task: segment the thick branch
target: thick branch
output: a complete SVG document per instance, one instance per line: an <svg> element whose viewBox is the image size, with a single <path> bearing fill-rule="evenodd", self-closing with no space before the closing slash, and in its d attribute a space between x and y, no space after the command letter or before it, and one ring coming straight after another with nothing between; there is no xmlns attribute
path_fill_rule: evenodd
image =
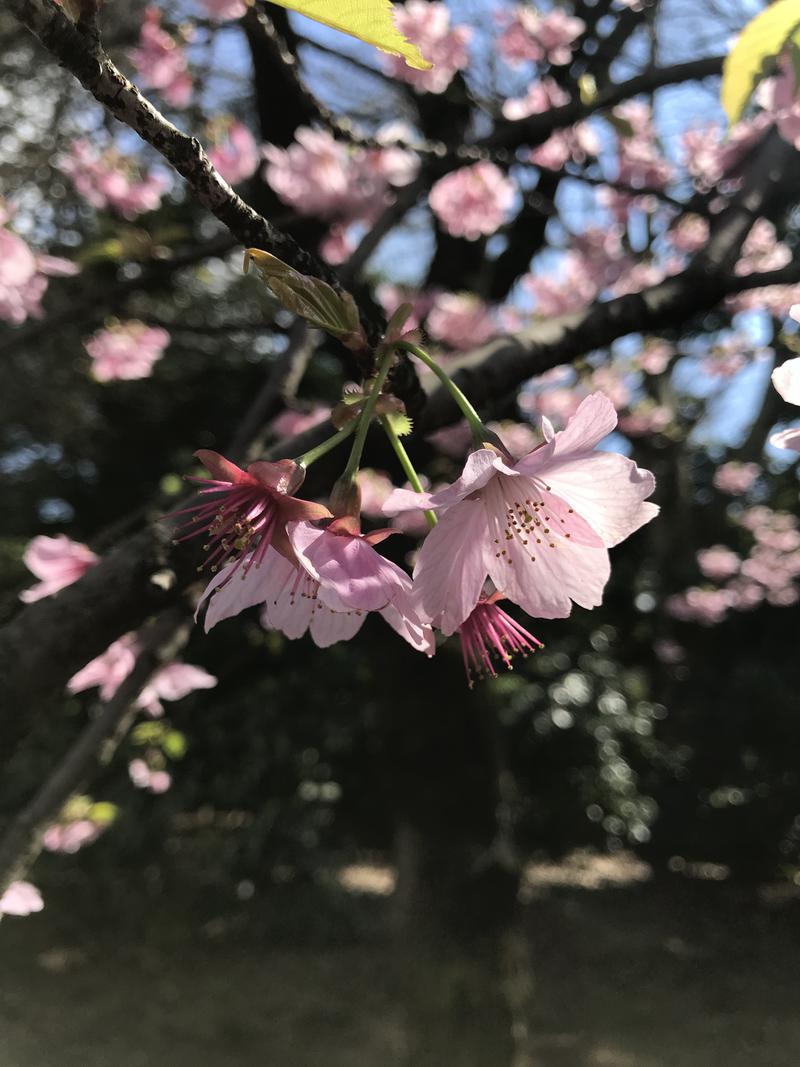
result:
<svg viewBox="0 0 800 1067"><path fill-rule="evenodd" d="M506 123L481 144L488 148L516 148L524 145L533 147L544 142L558 129L575 124L602 110L606 110L638 94L650 93L664 87L720 74L725 56L716 56L686 62L666 67L654 67L626 81L609 86L601 91L590 101L584 103L579 98L569 103L526 118Z"/></svg>
<svg viewBox="0 0 800 1067"><path fill-rule="evenodd" d="M161 154L189 184L198 202L210 210L245 247L257 247L269 251L302 272L323 278L335 286L339 284L333 271L249 206L215 170L198 140L185 134L161 114L119 70L102 51L93 50L87 40L74 26L54 0L8 0L9 9L115 118L132 129Z"/></svg>

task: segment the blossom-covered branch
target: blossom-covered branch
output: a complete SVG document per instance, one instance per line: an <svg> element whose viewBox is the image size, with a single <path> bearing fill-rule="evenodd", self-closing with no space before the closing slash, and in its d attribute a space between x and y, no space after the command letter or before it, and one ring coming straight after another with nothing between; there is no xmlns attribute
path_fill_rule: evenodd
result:
<svg viewBox="0 0 800 1067"><path fill-rule="evenodd" d="M41 850L43 832L52 821L72 794L76 792L99 762L108 762L126 733L129 725L140 711L137 700L157 670L170 662L186 642L190 629L186 610L171 608L160 615L143 633L135 665L113 695L78 736L27 806L7 826L0 841L0 897L13 881L23 878Z"/></svg>
<svg viewBox="0 0 800 1067"><path fill-rule="evenodd" d="M218 173L198 140L183 133L158 110L116 66L102 50L93 47L90 41L73 24L54 0L9 0L9 9L81 83L110 114L132 129L161 154L189 184L197 201L210 210L245 247L256 247L268 250L304 273L323 278L336 287L338 281L333 271L247 204Z"/></svg>

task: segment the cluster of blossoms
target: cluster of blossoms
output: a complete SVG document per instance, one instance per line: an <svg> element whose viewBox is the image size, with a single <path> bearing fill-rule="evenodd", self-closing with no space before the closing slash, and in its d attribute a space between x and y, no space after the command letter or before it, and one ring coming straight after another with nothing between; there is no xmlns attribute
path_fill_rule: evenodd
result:
<svg viewBox="0 0 800 1067"><path fill-rule="evenodd" d="M161 327L151 327L138 320L129 320L111 324L93 335L83 343L92 361L92 370L95 378L102 382L117 380L133 380L147 377L151 374L153 365L161 358L170 340L169 332Z"/></svg>
<svg viewBox="0 0 800 1067"><path fill-rule="evenodd" d="M138 47L130 51L130 58L142 87L159 91L167 103L177 108L184 108L190 103L193 91L192 79L188 69L188 60L180 44L161 26L161 12L156 6L149 6L145 9Z"/></svg>
<svg viewBox="0 0 800 1067"><path fill-rule="evenodd" d="M469 166L453 171L433 184L429 194L429 202L431 209L444 230L451 235L472 240L495 233L505 221L515 199L515 186L494 163L481 161Z"/></svg>
<svg viewBox="0 0 800 1067"><path fill-rule="evenodd" d="M59 853L74 854L84 847L95 842L113 822L116 815L116 806L106 803L94 803L89 796L74 795L66 804L59 815L58 819L45 830L42 841L43 846L47 851Z"/></svg>
<svg viewBox="0 0 800 1067"><path fill-rule="evenodd" d="M408 184L415 178L419 164L416 155L394 144L402 130L388 127L378 132L377 138L385 142L386 147L365 149L348 147L335 139L328 131L301 127L296 131L294 143L286 149L270 145L263 150L267 161L264 177L280 198L303 214L315 216L333 224L331 234L321 250L331 262L338 262L346 258L350 247L346 231L354 223L371 224L392 201L394 189Z"/></svg>
<svg viewBox="0 0 800 1067"><path fill-rule="evenodd" d="M380 396L380 375L358 420L357 440L344 475L333 489L330 507L295 497L306 467L328 443L298 460L259 461L242 470L218 454L204 450L196 454L212 477L196 480L201 487L198 500L176 514L179 540L202 536L214 576L202 596L206 630L249 607L260 606L262 625L295 639L308 632L320 648L355 636L369 612L376 611L415 649L431 656L435 650L434 631L459 635L469 678L494 673L497 659L510 667L512 655L538 648L539 642L498 604L506 599L539 618L566 618L575 603L588 609L599 604L609 573L608 550L655 516L657 509L645 500L655 488L652 476L621 455L594 449L617 423L613 404L599 393L584 399L562 433L543 420L543 442L525 438L526 454L517 459L491 429L482 425L464 396L459 394L473 434L474 448L456 482L427 493L414 474L414 489L389 489L373 474L362 480L369 512L394 517L409 516L418 530L422 511L433 525L420 547L412 577L376 550L397 527L362 533L360 516L364 508L355 478L366 428ZM395 434L387 431L410 478L408 457ZM413 351L444 379L449 380L424 351L412 345ZM332 447L351 431L345 426L329 443ZM383 356L384 378L392 357Z"/></svg>
<svg viewBox="0 0 800 1067"><path fill-rule="evenodd" d="M669 598L665 605L667 612L679 620L697 622L708 627L721 622L731 610L745 611L753 609L765 602L778 607L791 606L800 602L800 525L795 515L776 511L764 506L753 506L734 519L736 524L752 536L753 542L747 555L743 557L726 546L716 545L697 553L698 568L710 584L690 588Z"/></svg>
<svg viewBox="0 0 800 1067"><path fill-rule="evenodd" d="M261 161L261 153L255 140L246 126L236 119L219 117L208 124L207 131L209 147L208 155L212 164L224 180L233 186L253 176Z"/></svg>
<svg viewBox="0 0 800 1067"><path fill-rule="evenodd" d="M512 67L528 62L539 63L543 61L555 65L564 65L571 61L573 49L586 27L581 19L570 15L558 8L542 14L533 7L520 5L516 7L509 23L497 41L498 52Z"/></svg>
<svg viewBox="0 0 800 1067"><path fill-rule="evenodd" d="M7 227L11 217L0 200L0 319L15 325L21 324L30 316L39 317L42 313L41 300L47 288L49 276L75 275L79 269L76 265L64 259L35 253L22 238Z"/></svg>
<svg viewBox="0 0 800 1067"><path fill-rule="evenodd" d="M407 0L406 4L396 6L394 17L395 25L402 35L417 46L433 67L429 70L418 70L408 66L402 58L397 56L385 56L384 63L385 71L394 78L408 82L419 92L442 93L447 89L456 73L466 68L469 61L468 45L473 32L468 26L450 26L450 13L445 3L440 0Z"/></svg>
<svg viewBox="0 0 800 1067"><path fill-rule="evenodd" d="M72 143L69 155L61 160L61 169L71 180L77 192L90 204L99 210L110 209L117 212L125 219L132 220L142 213L158 209L169 182L161 175L150 172L143 172L131 157L124 156L114 147L101 152L87 141L80 139Z"/></svg>

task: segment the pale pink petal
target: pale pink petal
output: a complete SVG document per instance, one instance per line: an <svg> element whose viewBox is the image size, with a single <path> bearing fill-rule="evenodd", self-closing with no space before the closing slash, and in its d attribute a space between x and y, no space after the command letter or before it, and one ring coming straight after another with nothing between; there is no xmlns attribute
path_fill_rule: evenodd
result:
<svg viewBox="0 0 800 1067"><path fill-rule="evenodd" d="M415 598L425 619L436 623L445 635L452 634L469 615L478 602L486 576L484 557L488 541L486 512L481 499L463 500L443 514L422 545L414 571Z"/></svg>
<svg viewBox="0 0 800 1067"><path fill-rule="evenodd" d="M606 547L613 547L656 516L659 510L657 506L644 500L654 492L655 480L650 472L637 467L634 462L616 453L597 452L586 456L562 460L556 458L543 474L553 491L580 515L599 535Z"/></svg>
<svg viewBox="0 0 800 1067"><path fill-rule="evenodd" d="M153 678L149 687L162 699L176 702L195 690L214 688L217 684L217 678L198 666L179 662L173 662L161 669Z"/></svg>
<svg viewBox="0 0 800 1067"><path fill-rule="evenodd" d="M293 640L302 637L308 630L318 598L318 584L303 571L293 566L288 578L284 579L282 586L265 602L261 618L262 625L266 628L279 630L287 637Z"/></svg>
<svg viewBox="0 0 800 1067"><path fill-rule="evenodd" d="M800 357L796 357L786 361L772 371L772 381L776 389L783 399L792 404L800 405Z"/></svg>
<svg viewBox="0 0 800 1067"><path fill-rule="evenodd" d="M435 653L435 639L431 626L421 620L410 596L406 595L396 596L392 603L381 609L380 613L386 622L405 640L416 650L423 652L430 657Z"/></svg>
<svg viewBox="0 0 800 1067"><path fill-rule="evenodd" d="M565 458L570 454L579 454L590 453L597 443L607 436L617 425L617 415L613 404L608 397L601 393L595 393L583 400L575 413L569 420L564 430L556 434L551 444L555 447L551 454L547 448L536 450L515 464L515 470L524 474L536 473L554 457Z"/></svg>
<svg viewBox="0 0 800 1067"><path fill-rule="evenodd" d="M484 492L490 542L485 553L485 566L498 591L519 605L531 616L543 618L561 618L570 615L572 601L586 608L597 607L602 601L602 593L611 571L606 548L567 539L562 527L557 531L553 526L541 529L519 522L509 523L508 514L514 513L519 496L518 483L498 477ZM585 533L585 523L580 528Z"/></svg>
<svg viewBox="0 0 800 1067"><path fill-rule="evenodd" d="M347 607L365 610L377 610L391 601L395 592L402 587L399 577L403 572L377 553L365 539L354 535L331 533L328 529L315 527L309 523L290 523L287 527L288 536L301 564L315 580L320 582L320 595L324 596L325 588L331 589Z"/></svg>
<svg viewBox="0 0 800 1067"><path fill-rule="evenodd" d="M44 906L40 891L30 883L23 881L12 882L0 899L0 915L5 914L19 916L26 916L41 911Z"/></svg>
<svg viewBox="0 0 800 1067"><path fill-rule="evenodd" d="M442 509L450 507L484 486L500 470L509 471L496 452L490 449L480 449L473 452L468 456L461 476L449 486L436 492L419 494L408 490L400 489L394 490L384 503L382 510L385 515L396 515L406 511L432 509Z"/></svg>
<svg viewBox="0 0 800 1067"><path fill-rule="evenodd" d="M310 624L310 634L315 644L321 648L326 648L337 642L351 639L358 632L366 618L366 613L356 610L341 612L332 610L318 600L314 608Z"/></svg>
<svg viewBox="0 0 800 1067"><path fill-rule="evenodd" d="M271 593L278 592L275 583L280 580L278 572L286 580L294 567L270 548L262 566L247 566L248 558L241 565L237 562L230 563L221 569L205 589L198 606L198 613L204 602L209 601L204 624L205 632L209 631L222 620L236 616L248 608L265 602Z"/></svg>

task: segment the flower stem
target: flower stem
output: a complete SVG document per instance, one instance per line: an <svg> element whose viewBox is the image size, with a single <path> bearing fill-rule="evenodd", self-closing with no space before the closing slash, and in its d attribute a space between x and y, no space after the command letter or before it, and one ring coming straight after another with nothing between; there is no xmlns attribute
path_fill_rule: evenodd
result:
<svg viewBox="0 0 800 1067"><path fill-rule="evenodd" d="M348 424L342 429L332 436L295 459L295 462L302 467L306 468L333 449L353 433L355 429L355 422Z"/></svg>
<svg viewBox="0 0 800 1067"><path fill-rule="evenodd" d="M353 481L358 471L370 423L383 386L394 358L394 352L391 348L383 356L370 393L365 403L357 424L356 435L346 467L339 482Z"/></svg>
<svg viewBox="0 0 800 1067"><path fill-rule="evenodd" d="M390 419L386 416L381 416L380 422L388 438L413 489L418 493L424 492L420 479L402 442L392 426ZM431 510L425 510L424 513L429 526L433 527L438 522L435 513Z"/></svg>
<svg viewBox="0 0 800 1067"><path fill-rule="evenodd" d="M487 430L478 414L468 399L458 386L440 366L435 362L431 356L418 346L408 341L397 341L394 347L411 353L423 362L439 379L444 387L452 396L465 418L476 441L482 443L493 438L493 434Z"/></svg>

